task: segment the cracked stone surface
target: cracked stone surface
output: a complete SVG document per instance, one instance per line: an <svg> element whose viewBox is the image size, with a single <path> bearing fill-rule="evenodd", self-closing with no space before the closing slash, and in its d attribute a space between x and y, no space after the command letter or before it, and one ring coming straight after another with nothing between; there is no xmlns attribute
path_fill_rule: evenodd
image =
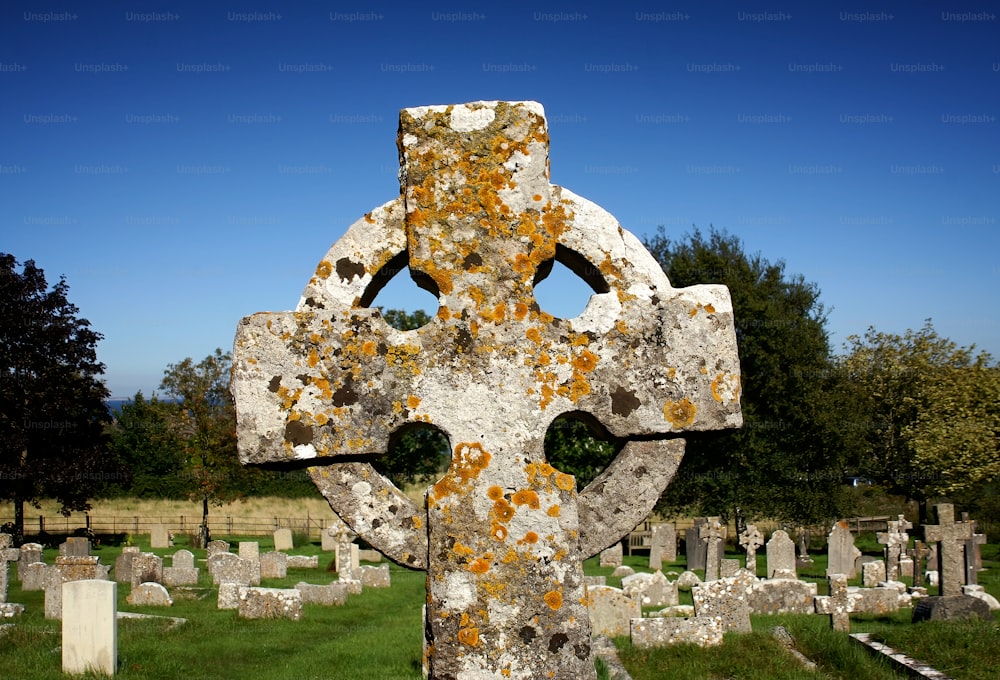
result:
<svg viewBox="0 0 1000 680"><path fill-rule="evenodd" d="M581 561L616 542L646 516L676 470L684 451L683 433L740 426L740 375L730 297L723 285L674 289L651 254L604 209L549 181L548 134L541 105L533 102L477 102L405 109L400 116L401 195L358 220L319 263L294 312L256 314L240 321L235 342L233 383L241 460L248 464L306 464L317 487L351 529L398 564L428 571L427 637L430 670L434 678L572 678L595 677ZM364 460L387 450L401 427L434 426L446 435L453 452L450 470L426 492L425 508L409 500ZM543 441L548 424L566 412L592 418L625 443L615 461L586 489L545 461ZM428 324L411 332L392 329L371 304L382 285L406 266L416 282L439 297L439 309ZM595 291L583 313L572 319L555 318L536 303L532 287L547 274L553 261L562 262Z"/></svg>

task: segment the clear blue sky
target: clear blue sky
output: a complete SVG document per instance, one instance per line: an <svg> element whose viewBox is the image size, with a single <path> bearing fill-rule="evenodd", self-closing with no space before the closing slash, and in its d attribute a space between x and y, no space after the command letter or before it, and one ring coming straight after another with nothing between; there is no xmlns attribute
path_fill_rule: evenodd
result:
<svg viewBox="0 0 1000 680"><path fill-rule="evenodd" d="M940 334L1000 355L1000 5L974 2L814 3L753 2L483 3L39 2L7 1L0 8L0 250L37 262L53 282L66 275L72 300L105 338L98 349L114 396L154 392L168 363L230 348L238 319L255 311L291 309L325 250L362 214L398 195L396 131L399 108L489 99L538 100L550 118L552 180L603 206L642 239L662 224L673 237L710 224L741 237L748 252L757 252L820 286L834 346L869 327L900 333L931 318ZM400 284L375 303L432 312L435 301ZM549 281L543 303L559 314L565 296L563 282Z"/></svg>

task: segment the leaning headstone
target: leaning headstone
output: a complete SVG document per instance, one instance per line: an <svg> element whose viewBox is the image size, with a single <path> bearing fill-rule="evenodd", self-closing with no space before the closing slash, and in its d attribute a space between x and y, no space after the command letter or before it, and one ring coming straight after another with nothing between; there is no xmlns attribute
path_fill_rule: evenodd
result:
<svg viewBox="0 0 1000 680"><path fill-rule="evenodd" d="M667 617L659 618L634 618L631 622L631 643L638 648L664 647L679 644L692 644L702 647L712 647L722 645L725 631L719 618L697 616L690 618Z"/></svg>
<svg viewBox="0 0 1000 680"><path fill-rule="evenodd" d="M276 551L264 553L260 557L260 574L261 578L276 579L282 579L287 577L287 571L288 557L285 553Z"/></svg>
<svg viewBox="0 0 1000 680"><path fill-rule="evenodd" d="M85 537L80 537L75 536L68 537L64 543L60 544L59 549L59 555L63 556L78 557L85 557L91 554L91 549L90 540Z"/></svg>
<svg viewBox="0 0 1000 680"><path fill-rule="evenodd" d="M587 589L587 608L589 617L594 635L605 635L612 637L628 635L630 628L630 619L642 617L641 606L638 600L631 597L623 591L609 586L594 586Z"/></svg>
<svg viewBox="0 0 1000 680"><path fill-rule="evenodd" d="M126 599L129 604L135 606L172 606L173 602L167 590L162 584L155 582L146 582L133 587Z"/></svg>
<svg viewBox="0 0 1000 680"><path fill-rule="evenodd" d="M248 619L281 619L300 620L302 613L302 600L300 591L296 589L282 589L250 587L244 592L240 590L240 599L237 609L238 617Z"/></svg>
<svg viewBox="0 0 1000 680"><path fill-rule="evenodd" d="M389 564L379 566L365 565L360 568L360 578L363 587L380 588L390 588L391 582Z"/></svg>
<svg viewBox="0 0 1000 680"><path fill-rule="evenodd" d="M431 677L510 674L574 678L594 678L589 620L584 605L582 560L617 542L646 517L681 459L680 433L739 425L739 373L729 297L722 288L673 289L652 255L601 208L548 182L547 130L540 105L532 102L478 102L404 110L400 117L401 197L371 212L334 245L313 276L295 313L259 314L241 321L235 343L233 381L241 455L247 464L286 461L311 465L310 474L339 516L375 548L398 563L429 570L426 623ZM388 448L390 435L406 424L430 422L446 431L454 446L449 472L427 492L426 506L418 507L363 460ZM627 443L601 477L578 494L574 478L545 463L543 439L552 418L568 411L588 412ZM400 262L439 296L440 310L420 329L398 332L367 304ZM580 317L558 320L539 308L531 287L555 257L566 261L598 290ZM346 454L354 460L331 467L315 463L333 463Z"/></svg>
<svg viewBox="0 0 1000 680"><path fill-rule="evenodd" d="M961 621L972 620L993 621L993 615L988 604L981 599L969 595L961 594L960 595L938 596L921 598L914 608L911 621L915 623L922 621Z"/></svg>
<svg viewBox="0 0 1000 680"><path fill-rule="evenodd" d="M965 582L966 573L964 543L972 538L973 528L970 522L956 522L954 516L954 508L952 504L937 504L938 525L924 525L924 540L928 543L938 543L940 565L939 570L939 589L942 596L960 595L962 586Z"/></svg>
<svg viewBox="0 0 1000 680"><path fill-rule="evenodd" d="M127 546L122 548L122 551L116 559L113 572L115 581L121 583L131 583L132 563L135 556L140 553L140 548L135 546Z"/></svg>
<svg viewBox="0 0 1000 680"><path fill-rule="evenodd" d="M152 553L139 553L132 558L131 582L133 588L142 583L150 582L163 583L163 561L161 557Z"/></svg>
<svg viewBox="0 0 1000 680"><path fill-rule="evenodd" d="M717 619L724 631L751 632L750 612L748 601L755 579L748 571L742 571L735 577L706 582L692 589L692 593L696 616Z"/></svg>
<svg viewBox="0 0 1000 680"><path fill-rule="evenodd" d="M275 530L273 534L274 547L275 551L285 551L292 550L294 547L292 533L290 528L284 527Z"/></svg>
<svg viewBox="0 0 1000 680"><path fill-rule="evenodd" d="M878 584L885 581L887 576L885 562L878 560L867 562L863 565L862 576L862 584L868 588L873 588L878 586Z"/></svg>
<svg viewBox="0 0 1000 680"><path fill-rule="evenodd" d="M155 549L158 548L166 548L171 547L172 543L169 532L166 526L162 524L157 524L152 526L150 536L150 547Z"/></svg>
<svg viewBox="0 0 1000 680"><path fill-rule="evenodd" d="M618 567L622 566L623 556L623 549L621 543L619 542L606 549L600 553L599 566L604 567Z"/></svg>
<svg viewBox="0 0 1000 680"><path fill-rule="evenodd" d="M795 578L796 570L795 545L793 541L784 530L775 530L766 545L766 570L767 578Z"/></svg>
<svg viewBox="0 0 1000 680"><path fill-rule="evenodd" d="M214 555L222 553L228 553L230 550L230 546L228 542L220 540L212 540L207 544L206 551L206 560L211 559Z"/></svg>
<svg viewBox="0 0 1000 680"><path fill-rule="evenodd" d="M347 602L348 596L348 588L346 584L338 582L323 585L300 582L296 585L296 589L299 590L303 604L315 604L327 606L338 606L343 605Z"/></svg>
<svg viewBox="0 0 1000 680"><path fill-rule="evenodd" d="M746 569L756 576L757 572L756 550L764 544L763 536L754 524L747 524L744 530L739 537L739 542L746 552Z"/></svg>
<svg viewBox="0 0 1000 680"><path fill-rule="evenodd" d="M95 673L101 675L114 676L117 666L117 583L113 581L82 579L60 584L60 592L62 627L62 669L64 673L73 674Z"/></svg>
<svg viewBox="0 0 1000 680"><path fill-rule="evenodd" d="M854 543L854 537L845 521L841 520L835 523L828 537L828 559L827 576L834 574L842 574L852 579L856 574L856 568L855 564L856 554Z"/></svg>

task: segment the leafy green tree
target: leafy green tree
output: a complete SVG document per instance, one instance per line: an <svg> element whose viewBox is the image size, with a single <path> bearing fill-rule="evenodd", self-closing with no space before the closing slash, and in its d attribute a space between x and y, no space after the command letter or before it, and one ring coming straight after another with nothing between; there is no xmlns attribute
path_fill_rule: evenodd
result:
<svg viewBox="0 0 1000 680"><path fill-rule="evenodd" d="M12 530L19 542L23 537L25 502L37 505L40 498L56 498L64 514L90 508L89 501L109 482L120 478L122 471L108 451L104 428L110 418L106 403L109 393L100 378L105 366L97 360L96 346L101 337L68 299L68 285L63 277L50 290L42 270L29 259L18 272L18 261L11 255L0 252L0 498L13 501L15 516Z"/></svg>
<svg viewBox="0 0 1000 680"><path fill-rule="evenodd" d="M674 288L707 283L725 284L731 292L741 368L744 426L740 430L688 435L686 453L676 476L658 506L661 512L689 511L735 518L740 525L745 517L769 517L802 524L824 522L841 514L847 491L842 482L849 435L840 422L851 409L841 371L833 364L825 325L827 318L818 287L798 275L787 275L783 261L770 262L759 254L746 254L739 238L711 228L707 235L696 229L679 241L670 240L662 228L644 243L663 268Z"/></svg>
<svg viewBox="0 0 1000 680"><path fill-rule="evenodd" d="M167 367L160 388L172 403L169 408L171 430L181 443L185 464L184 479L187 495L201 500L203 505L202 541L207 543L208 531L209 503L218 505L243 497L252 484L255 473L240 464L237 453L235 408L229 389L231 362L231 355L218 349L196 364L190 357Z"/></svg>
<svg viewBox="0 0 1000 680"><path fill-rule="evenodd" d="M174 405L160 400L155 395L147 400L140 391L129 401L123 404L108 431L112 448L128 471L129 479L111 490L118 494L128 493L138 497L168 498L172 499L185 498L187 490L184 485L185 467L184 446L172 424L175 420Z"/></svg>
<svg viewBox="0 0 1000 680"><path fill-rule="evenodd" d="M560 471L575 476L578 491L582 490L612 462L620 449L619 445L610 434L597 423L585 418L572 415L568 415L556 419L550 426L546 433L544 442L546 458L548 462Z"/></svg>
<svg viewBox="0 0 1000 680"><path fill-rule="evenodd" d="M908 330L902 335L882 333L870 327L864 336L849 336L843 364L869 417L858 468L891 493L901 494L920 503L922 521L926 515L926 505L932 498L963 493L1000 477L1000 371L988 353L975 354L975 347L961 347L937 334L929 320L919 331Z"/></svg>

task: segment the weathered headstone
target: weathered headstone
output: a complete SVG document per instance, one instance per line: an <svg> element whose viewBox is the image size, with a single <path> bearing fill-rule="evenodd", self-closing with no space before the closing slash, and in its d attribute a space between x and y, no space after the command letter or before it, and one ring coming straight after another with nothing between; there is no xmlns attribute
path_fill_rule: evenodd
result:
<svg viewBox="0 0 1000 680"><path fill-rule="evenodd" d="M166 588L161 584L157 582L145 582L132 587L130 592L126 599L129 604L135 606L172 606L173 602Z"/></svg>
<svg viewBox="0 0 1000 680"><path fill-rule="evenodd" d="M194 555L190 551L181 549L174 553L171 563L171 567L163 567L163 584L171 587L176 586L195 585L198 583L200 570L195 566Z"/></svg>
<svg viewBox="0 0 1000 680"><path fill-rule="evenodd" d="M285 551L292 550L294 546L292 533L290 528L284 527L275 530L273 534L274 547L275 551Z"/></svg>
<svg viewBox="0 0 1000 680"><path fill-rule="evenodd" d="M965 566L964 543L972 538L973 528L969 522L956 522L954 516L954 508L952 504L939 504L935 506L937 510L938 525L924 525L924 540L928 543L938 543L939 557L939 588L942 596L960 595L962 586L965 581L966 570Z"/></svg>
<svg viewBox="0 0 1000 680"><path fill-rule="evenodd" d="M663 561L672 562L677 560L677 547L676 530L672 524L655 524L651 526L650 557L649 567L654 570L659 570L662 566Z"/></svg>
<svg viewBox="0 0 1000 680"><path fill-rule="evenodd" d="M389 564L379 566L365 565L360 568L360 577L363 587L380 588L387 588L391 586L391 580Z"/></svg>
<svg viewBox="0 0 1000 680"><path fill-rule="evenodd" d="M530 102L481 102L404 110L400 118L401 196L359 220L322 260L295 313L261 314L242 320L235 341L233 383L243 462L309 461L312 478L338 515L380 552L403 565L428 570L427 626L432 677L498 674L563 678L594 677L590 628L583 600L582 560L615 543L646 517L679 463L683 448L677 433L739 425L739 370L728 293L721 287L672 288L654 258L604 210L548 182L547 131L540 105ZM425 510L408 499L357 455L385 452L392 433L408 423L434 424L454 443L452 463L444 477L427 492ZM577 491L574 478L545 463L543 438L551 419L570 411L588 413L626 443L613 464L585 490ZM389 276L407 263L415 279L439 296L440 308L427 325L413 331L395 331L370 304ZM596 290L586 310L573 320L556 319L538 307L532 288L554 258L568 265Z"/></svg>
<svg viewBox="0 0 1000 680"><path fill-rule="evenodd" d="M59 555L63 556L78 557L85 557L90 555L91 547L89 538L77 536L67 537L66 541L59 546Z"/></svg>
<svg viewBox="0 0 1000 680"><path fill-rule="evenodd" d="M53 568L42 562L36 562L20 568L21 574L21 591L41 591L45 589L47 576L46 575L47 569Z"/></svg>
<svg viewBox="0 0 1000 680"><path fill-rule="evenodd" d="M98 556L85 556L81 557L65 556L57 556L54 566L45 570L45 619L59 619L62 615L63 606L62 602L63 584L70 581L85 580L104 580L107 576L107 569L100 564Z"/></svg>
<svg viewBox="0 0 1000 680"><path fill-rule="evenodd" d="M296 589L285 589L250 587L245 589L239 589L239 601L237 609L239 618L254 619L281 619L300 620L302 613L302 599L300 591Z"/></svg>
<svg viewBox="0 0 1000 680"><path fill-rule="evenodd" d="M18 579L23 580L21 573L21 569L33 563L43 562L43 546L36 543L24 543L20 548L18 562Z"/></svg>
<svg viewBox="0 0 1000 680"><path fill-rule="evenodd" d="M208 560L207 564L214 584L233 583L250 586L255 584L259 584L260 572L259 560L244 559L233 553L218 553Z"/></svg>
<svg viewBox="0 0 1000 680"><path fill-rule="evenodd" d="M691 571L698 570L704 570L706 565L706 554L707 544L701 541L700 534L700 527L707 522L707 518L695 518L693 526L685 530L685 546L686 568Z"/></svg>
<svg viewBox="0 0 1000 680"><path fill-rule="evenodd" d="M602 567L618 567L622 566L623 556L623 551L621 543L617 543L600 552L599 565Z"/></svg>
<svg viewBox="0 0 1000 680"><path fill-rule="evenodd" d="M854 546L854 537L845 521L837 521L828 536L828 559L827 576L835 574L842 574L852 579L856 574L855 560L859 553Z"/></svg>
<svg viewBox="0 0 1000 680"><path fill-rule="evenodd" d="M336 560L337 572L340 579L345 580L350 580L357 579L360 566L359 547L357 544L346 542L338 542L336 553Z"/></svg>
<svg viewBox="0 0 1000 680"><path fill-rule="evenodd" d="M113 581L83 579L60 583L60 592L62 627L62 669L64 673L73 674L93 673L114 676L117 666L117 583Z"/></svg>
<svg viewBox="0 0 1000 680"><path fill-rule="evenodd" d="M631 622L631 643L638 648L661 647L677 644L693 644L702 647L722 646L725 630L719 618L698 616L690 618L634 618Z"/></svg>
<svg viewBox="0 0 1000 680"><path fill-rule="evenodd" d="M642 617L640 602L623 591L609 586L594 586L587 588L587 610L592 629L594 635L606 635L611 637L628 635L630 628L630 619Z"/></svg>
<svg viewBox="0 0 1000 680"><path fill-rule="evenodd" d="M885 582L887 577L886 570L886 563L881 560L876 560L868 562L863 565L862 576L862 583L865 587L872 588L877 587L879 583Z"/></svg>
<svg viewBox="0 0 1000 680"><path fill-rule="evenodd" d="M296 585L296 589L300 591L301 597L303 604L316 604L328 606L339 606L346 603L348 596L348 589L346 584L337 582L324 585L314 584L310 584L301 582Z"/></svg>
<svg viewBox="0 0 1000 680"><path fill-rule="evenodd" d="M797 558L797 562L805 565L809 565L814 561L808 552L811 537L810 530L806 527L801 527L797 533L797 538L799 550L799 554Z"/></svg>
<svg viewBox="0 0 1000 680"><path fill-rule="evenodd" d="M644 607L658 606L662 607L678 605L679 601L676 583L670 583L660 570L652 573L640 573L629 576L622 579L622 590L630 597L637 600Z"/></svg>
<svg viewBox="0 0 1000 680"><path fill-rule="evenodd" d="M963 547L965 556L966 576L965 581L966 585L978 585L978 573L982 568L982 559L980 546L986 543L987 539L986 535L975 533L976 527L976 522L970 519L968 512L962 512L962 521L970 524L972 528L972 537L965 542Z"/></svg>
<svg viewBox="0 0 1000 680"><path fill-rule="evenodd" d="M724 631L751 632L749 597L755 579L748 571L742 571L734 577L716 580L701 584L692 589L692 593L696 616L714 618L719 621Z"/></svg>
<svg viewBox="0 0 1000 680"><path fill-rule="evenodd" d="M721 524L718 517L710 517L707 522L700 527L699 536L702 542L706 544L705 582L717 580L719 576L722 550L720 548L726 538L726 527Z"/></svg>
<svg viewBox="0 0 1000 680"><path fill-rule="evenodd" d="M317 569L319 566L319 555L289 555L287 558L287 568L304 569Z"/></svg>
<svg viewBox="0 0 1000 680"><path fill-rule="evenodd" d="M990 621L994 618L988 604L982 600L969 595L959 594L960 595L938 596L921 598L914 608L911 620L914 624L921 621L956 621L975 620Z"/></svg>
<svg viewBox="0 0 1000 680"><path fill-rule="evenodd" d="M150 582L163 583L163 559L153 553L139 553L132 558L131 581L131 586L136 588L139 584Z"/></svg>
<svg viewBox="0 0 1000 680"><path fill-rule="evenodd" d="M766 570L767 578L786 578L790 574L793 579L796 573L795 544L784 530L775 530L766 545Z"/></svg>
<svg viewBox="0 0 1000 680"><path fill-rule="evenodd" d="M121 583L132 583L132 562L136 555L140 553L140 548L135 546L125 546L115 561L114 568L114 581Z"/></svg>
<svg viewBox="0 0 1000 680"><path fill-rule="evenodd" d="M757 568L756 551L764 542L763 536L754 524L747 524L744 530L739 537L739 542L746 552L746 569L755 575L757 574Z"/></svg>
<svg viewBox="0 0 1000 680"><path fill-rule="evenodd" d="M151 527L150 538L150 548L166 548L171 547L172 543L170 536L170 533L165 525L161 524L156 524Z"/></svg>
<svg viewBox="0 0 1000 680"><path fill-rule="evenodd" d="M215 555L221 553L228 553L230 549L230 546L228 542L220 540L211 540L206 547L206 561Z"/></svg>
<svg viewBox="0 0 1000 680"><path fill-rule="evenodd" d="M914 543L914 548L910 549L907 554L912 558L913 564L912 581L914 587L923 587L925 560L932 551L921 541L917 539Z"/></svg>
<svg viewBox="0 0 1000 680"><path fill-rule="evenodd" d="M261 578L278 579L284 579L287 575L287 571L288 557L285 553L277 551L273 551L262 554L259 561L260 565L260 574Z"/></svg>
<svg viewBox="0 0 1000 680"><path fill-rule="evenodd" d="M748 601L752 614L815 614L814 600L818 592L816 583L796 580L758 580L753 584Z"/></svg>
<svg viewBox="0 0 1000 680"><path fill-rule="evenodd" d="M848 578L845 574L832 574L828 576L829 590L829 596L817 596L815 600L816 612L820 614L826 614L830 616L833 630L844 632L850 632L849 614L855 611L860 597L849 593L847 584Z"/></svg>
<svg viewBox="0 0 1000 680"><path fill-rule="evenodd" d="M913 525L906 520L904 515L900 514L897 520L891 520L887 522L887 531L876 533L878 542L886 546L884 550L887 579L896 580L902 576L899 567L900 560L906 553L909 537L907 532Z"/></svg>

